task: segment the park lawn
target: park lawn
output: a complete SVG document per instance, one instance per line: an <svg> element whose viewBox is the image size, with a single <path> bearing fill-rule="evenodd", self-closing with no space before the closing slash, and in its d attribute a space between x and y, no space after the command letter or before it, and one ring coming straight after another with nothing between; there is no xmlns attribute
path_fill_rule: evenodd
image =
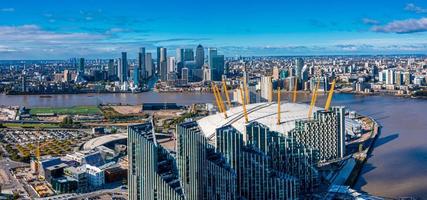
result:
<svg viewBox="0 0 427 200"><path fill-rule="evenodd" d="M30 114L34 115L35 114L50 113L54 113L60 115L75 115L79 114L83 115L100 114L102 114L101 113L100 109L96 106L76 106L72 107L68 107L52 108L47 107L31 108L30 113Z"/></svg>
<svg viewBox="0 0 427 200"><path fill-rule="evenodd" d="M9 128L59 128L59 125L57 124L43 123L45 124L34 124L26 123L22 124L18 123L4 123L3 126Z"/></svg>

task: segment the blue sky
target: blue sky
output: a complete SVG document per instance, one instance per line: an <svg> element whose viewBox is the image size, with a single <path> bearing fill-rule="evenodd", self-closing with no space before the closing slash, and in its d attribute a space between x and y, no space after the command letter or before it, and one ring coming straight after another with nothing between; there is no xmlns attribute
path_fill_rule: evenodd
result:
<svg viewBox="0 0 427 200"><path fill-rule="evenodd" d="M427 1L423 0L328 0L301 0L297 1L277 0L166 0L160 1L132 0L26 0L14 1L0 0L0 59L61 59L73 57L102 58L118 57L121 51L129 51L129 57L135 57L138 47L145 46L150 51L154 51L156 46L165 46L172 50L169 54L174 54L173 50L178 47L194 47L200 43L206 47L214 46L228 56L243 55L305 55L350 54L366 54L427 53Z"/></svg>

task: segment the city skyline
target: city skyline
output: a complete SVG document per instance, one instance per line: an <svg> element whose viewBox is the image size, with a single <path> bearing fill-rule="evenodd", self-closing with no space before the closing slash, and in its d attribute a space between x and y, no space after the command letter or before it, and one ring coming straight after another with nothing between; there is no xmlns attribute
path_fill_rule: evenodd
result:
<svg viewBox="0 0 427 200"><path fill-rule="evenodd" d="M33 1L17 2L3 2L0 6L0 59L66 59L71 57L100 58L117 58L123 50L129 53L129 58L136 58L139 47L146 47L147 52L154 52L158 46L165 47L172 52L179 47L189 47L194 48L200 43L207 47L217 47L220 53L226 56L333 55L381 54L424 54L427 49L427 43L423 41L427 35L427 3L422 1L362 1L346 2L334 1L329 3L304 1L296 3L287 1L277 2L270 1L264 2L235 0L231 2L221 0L213 2L187 0L178 2L130 1L120 4L110 1L64 1L60 3L49 0L42 4Z"/></svg>

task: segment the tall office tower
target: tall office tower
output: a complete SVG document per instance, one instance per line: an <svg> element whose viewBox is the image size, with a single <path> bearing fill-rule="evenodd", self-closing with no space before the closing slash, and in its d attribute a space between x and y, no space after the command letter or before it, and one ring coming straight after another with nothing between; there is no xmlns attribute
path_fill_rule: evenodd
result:
<svg viewBox="0 0 427 200"><path fill-rule="evenodd" d="M217 151L221 153L226 157L226 161L230 163L232 168L237 171L237 192L240 197L247 199L296 199L300 193L312 191L318 186L318 172L314 167L317 161L317 152L309 149L305 149L303 146L277 132L270 131L268 127L257 122L252 122L246 126L246 133L241 133L236 129L230 125L216 129L216 139ZM252 187L255 185L259 187Z"/></svg>
<svg viewBox="0 0 427 200"><path fill-rule="evenodd" d="M156 62L156 66L154 70L154 73L157 75L161 75L159 74L160 72L160 65L161 49L163 47L157 47L157 53Z"/></svg>
<svg viewBox="0 0 427 200"><path fill-rule="evenodd" d="M304 60L302 58L298 58L294 61L296 62L295 72L295 76L300 80L302 79L302 69L304 65Z"/></svg>
<svg viewBox="0 0 427 200"><path fill-rule="evenodd" d="M146 70L147 78L148 78L152 76L153 76L154 72L154 68L153 64L152 53L146 53L145 58L145 62Z"/></svg>
<svg viewBox="0 0 427 200"><path fill-rule="evenodd" d="M217 55L217 49L215 48L208 48L208 64L211 69L212 67L212 58Z"/></svg>
<svg viewBox="0 0 427 200"><path fill-rule="evenodd" d="M122 82L123 72L123 66L122 68L123 63L121 58L119 58L116 60L117 64L117 76L119 81Z"/></svg>
<svg viewBox="0 0 427 200"><path fill-rule="evenodd" d="M177 63L182 62L184 62L184 49L182 48L177 48L176 51L176 61Z"/></svg>
<svg viewBox="0 0 427 200"><path fill-rule="evenodd" d="M78 63L77 58L71 58L70 60L72 68L75 69L77 69L78 72L78 70L77 66L78 68Z"/></svg>
<svg viewBox="0 0 427 200"><path fill-rule="evenodd" d="M138 79L141 81L146 79L146 71L145 56L145 48L143 47L141 47L138 53L138 70L140 74L139 75Z"/></svg>
<svg viewBox="0 0 427 200"><path fill-rule="evenodd" d="M280 78L279 75L279 69L276 65L275 67L273 67L272 75L273 79L274 80L278 80Z"/></svg>
<svg viewBox="0 0 427 200"><path fill-rule="evenodd" d="M117 71L114 61L114 59L109 59L107 66L108 68L108 76L110 80L116 79L117 75Z"/></svg>
<svg viewBox="0 0 427 200"><path fill-rule="evenodd" d="M199 44L196 49L196 57L195 55L196 67L198 68L202 68L204 64L204 49L202 45L200 44Z"/></svg>
<svg viewBox="0 0 427 200"><path fill-rule="evenodd" d="M161 49L160 47L160 60L158 61L159 67L159 72L160 78L162 81L166 81L167 79L167 72L168 74L167 65L167 49L162 47Z"/></svg>
<svg viewBox="0 0 427 200"><path fill-rule="evenodd" d="M122 52L121 54L122 56L120 60L120 64L118 68L119 68L118 72L119 79L121 83L126 82L128 79L128 69L127 54L126 52Z"/></svg>
<svg viewBox="0 0 427 200"><path fill-rule="evenodd" d="M182 179L182 184L187 200L210 199L220 199L229 200L236 199L236 173L230 166L228 163L224 162L224 158L221 154L216 152L214 147L208 143L208 141L200 130L196 122L187 122L177 125L177 132L178 136L177 143L177 160L179 172Z"/></svg>
<svg viewBox="0 0 427 200"><path fill-rule="evenodd" d="M80 58L79 63L78 73L82 75L83 76L85 72L85 60L84 58Z"/></svg>
<svg viewBox="0 0 427 200"><path fill-rule="evenodd" d="M176 51L176 69L178 73L178 78L181 79L182 79L181 74L182 69L184 66L184 49L181 48L177 48Z"/></svg>
<svg viewBox="0 0 427 200"><path fill-rule="evenodd" d="M184 51L184 55L183 53L184 57L184 62L187 61L194 61L194 53L193 49L189 48L185 48Z"/></svg>
<svg viewBox="0 0 427 200"><path fill-rule="evenodd" d="M216 81L221 81L222 77L222 76L224 73L224 68L225 62L224 55L213 55L211 59L211 66L209 66L209 67L211 71L211 76L212 76L211 80Z"/></svg>
<svg viewBox="0 0 427 200"><path fill-rule="evenodd" d="M128 156L129 160L128 183L128 200L185 200L184 192L181 185L175 159L173 157L168 151L158 144L155 137L154 128L151 122L146 122L148 123L128 126Z"/></svg>
<svg viewBox="0 0 427 200"><path fill-rule="evenodd" d="M328 111L321 110L316 112L314 115L314 119L306 120L299 120L295 122L295 129L289 132L289 136L297 139L297 141L308 147L315 149L319 151L319 159L323 161L331 160L341 158L343 158L345 154L345 107L332 107L332 110Z"/></svg>
<svg viewBox="0 0 427 200"><path fill-rule="evenodd" d="M168 73L171 72L176 72L176 68L175 70L176 65L176 61L175 57L168 57L167 65L167 69Z"/></svg>
<svg viewBox="0 0 427 200"><path fill-rule="evenodd" d="M266 101L271 102L272 100L273 95L272 94L272 77L270 76L262 76L261 79L260 83L261 95L262 101Z"/></svg>
<svg viewBox="0 0 427 200"><path fill-rule="evenodd" d="M133 83L135 86L139 86L140 84L140 75L141 75L139 71L139 67L134 67L133 72L133 76L132 81L133 79Z"/></svg>

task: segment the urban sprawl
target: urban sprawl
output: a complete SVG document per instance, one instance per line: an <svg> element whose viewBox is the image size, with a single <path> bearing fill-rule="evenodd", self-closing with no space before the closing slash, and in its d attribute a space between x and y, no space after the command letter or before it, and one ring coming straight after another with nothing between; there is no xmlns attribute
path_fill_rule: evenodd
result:
<svg viewBox="0 0 427 200"><path fill-rule="evenodd" d="M42 98L50 98L54 95L88 93L144 93L148 92L167 93L210 93L213 102L182 105L172 102L141 102L137 105L113 104L84 105L71 107L27 107L20 105L0 107L0 198L31 199L127 199L131 200L240 199L380 199L352 188L382 128L373 118L356 113L342 105L334 106L333 93L354 93L360 95L389 95L413 98L427 98L427 57L422 55L328 56L225 57L218 48L206 48L199 45L195 48L181 48L171 51L164 47L159 47L151 52L142 47L131 56L125 51L115 59L97 59L75 58L66 60L0 61L0 90L6 95L38 95ZM302 95L310 96L310 103L299 100ZM325 97L325 102L318 101L318 95Z"/></svg>

